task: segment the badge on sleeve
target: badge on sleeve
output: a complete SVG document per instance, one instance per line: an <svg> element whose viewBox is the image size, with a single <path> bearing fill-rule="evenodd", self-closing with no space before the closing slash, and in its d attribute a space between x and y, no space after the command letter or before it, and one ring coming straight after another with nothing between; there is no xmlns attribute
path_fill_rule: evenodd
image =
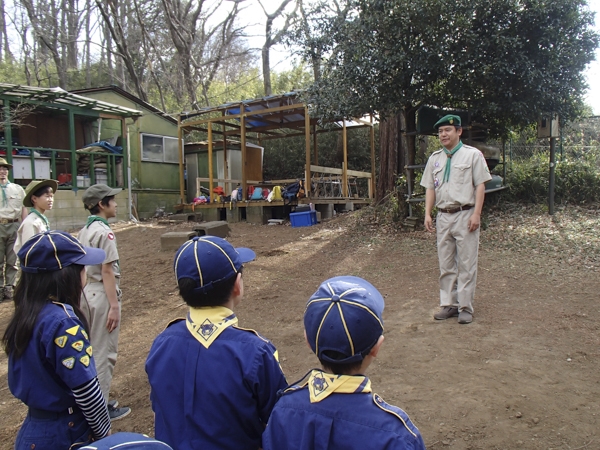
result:
<svg viewBox="0 0 600 450"><path fill-rule="evenodd" d="M83 350L84 344L82 340L80 340L71 344L72 348L74 348L77 352L81 352Z"/></svg>
<svg viewBox="0 0 600 450"><path fill-rule="evenodd" d="M81 334L83 335L86 340L90 340L89 339L87 332L82 328L81 330Z"/></svg>
<svg viewBox="0 0 600 450"><path fill-rule="evenodd" d="M79 361L86 367L88 367L90 363L90 359L88 355L85 355L81 357L80 356Z"/></svg>
<svg viewBox="0 0 600 450"><path fill-rule="evenodd" d="M63 349L67 341L67 336L61 336L57 338L54 341L57 346Z"/></svg>
<svg viewBox="0 0 600 450"><path fill-rule="evenodd" d="M63 360L62 361L63 366L67 368L68 369L72 369L74 366L75 362L75 358L74 357L70 357Z"/></svg>
<svg viewBox="0 0 600 450"><path fill-rule="evenodd" d="M67 333L74 336L76 335L79 328L79 325L76 325L66 330Z"/></svg>
<svg viewBox="0 0 600 450"><path fill-rule="evenodd" d="M86 349L86 353L90 356L92 356L92 346L88 346Z"/></svg>
<svg viewBox="0 0 600 450"><path fill-rule="evenodd" d="M115 238L114 234L111 232L110 234L109 232L107 236L109 240L114 240Z"/></svg>

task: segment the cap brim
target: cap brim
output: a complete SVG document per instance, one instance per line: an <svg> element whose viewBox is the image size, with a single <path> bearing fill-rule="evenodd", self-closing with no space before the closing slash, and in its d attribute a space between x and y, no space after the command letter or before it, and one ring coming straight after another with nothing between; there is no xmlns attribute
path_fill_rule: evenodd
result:
<svg viewBox="0 0 600 450"><path fill-rule="evenodd" d="M246 263L252 261L256 259L256 255L254 251L248 248L235 248L239 255L242 263Z"/></svg>
<svg viewBox="0 0 600 450"><path fill-rule="evenodd" d="M106 257L106 252L102 249L83 246L84 250L85 250L86 254L76 261L72 262L75 264L87 266L88 265L94 265L101 264L105 261Z"/></svg>
<svg viewBox="0 0 600 450"><path fill-rule="evenodd" d="M121 192L123 190L120 188L112 188L109 193L106 194L105 197L115 196Z"/></svg>

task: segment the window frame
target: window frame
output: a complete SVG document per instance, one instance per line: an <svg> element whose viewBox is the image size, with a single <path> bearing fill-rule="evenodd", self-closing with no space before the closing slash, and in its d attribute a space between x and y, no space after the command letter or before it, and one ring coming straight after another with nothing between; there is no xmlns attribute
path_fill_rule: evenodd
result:
<svg viewBox="0 0 600 450"><path fill-rule="evenodd" d="M169 164L179 164L179 158L175 161L165 159L166 153L166 149L165 140L175 140L179 145L179 138L170 136L160 135L149 133L140 133L140 158L142 162L164 163ZM162 139L162 160L146 158L145 154L144 147L144 138L145 136Z"/></svg>

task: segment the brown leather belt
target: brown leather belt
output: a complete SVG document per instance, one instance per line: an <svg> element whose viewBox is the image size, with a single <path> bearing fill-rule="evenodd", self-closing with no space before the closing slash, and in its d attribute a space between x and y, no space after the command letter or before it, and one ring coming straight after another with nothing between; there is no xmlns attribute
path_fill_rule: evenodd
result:
<svg viewBox="0 0 600 450"><path fill-rule="evenodd" d="M461 206L456 208L444 209L440 208L437 210L443 213L453 214L458 212L468 210L472 208L474 206L470 205L464 205L466 206Z"/></svg>
<svg viewBox="0 0 600 450"><path fill-rule="evenodd" d="M0 219L0 224L5 224L18 222L20 220L18 219Z"/></svg>

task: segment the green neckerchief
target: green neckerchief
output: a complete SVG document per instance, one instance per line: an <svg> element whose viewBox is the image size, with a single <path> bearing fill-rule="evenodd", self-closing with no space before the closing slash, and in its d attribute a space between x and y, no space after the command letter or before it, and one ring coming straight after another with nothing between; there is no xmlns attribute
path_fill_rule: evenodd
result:
<svg viewBox="0 0 600 450"><path fill-rule="evenodd" d="M99 216L94 215L90 215L88 218L86 225L86 228L88 228L93 222L98 221L102 222L103 223L108 226L110 226L107 220Z"/></svg>
<svg viewBox="0 0 600 450"><path fill-rule="evenodd" d="M449 181L450 174L451 168L451 159L452 157L463 145L462 141L459 141L458 145L453 149L449 151L445 148L444 147L444 152L447 156L447 158L444 175L443 180L445 182Z"/></svg>
<svg viewBox="0 0 600 450"><path fill-rule="evenodd" d="M31 215L31 213L35 214L43 220L45 224L47 229L46 231L49 231L50 229L50 224L46 216L38 211L35 207L33 207L29 210Z"/></svg>
<svg viewBox="0 0 600 450"><path fill-rule="evenodd" d="M6 189L10 182L8 182L5 184L0 185L0 186L2 189L2 203L3 207L4 207L8 206L8 200L6 192Z"/></svg>

